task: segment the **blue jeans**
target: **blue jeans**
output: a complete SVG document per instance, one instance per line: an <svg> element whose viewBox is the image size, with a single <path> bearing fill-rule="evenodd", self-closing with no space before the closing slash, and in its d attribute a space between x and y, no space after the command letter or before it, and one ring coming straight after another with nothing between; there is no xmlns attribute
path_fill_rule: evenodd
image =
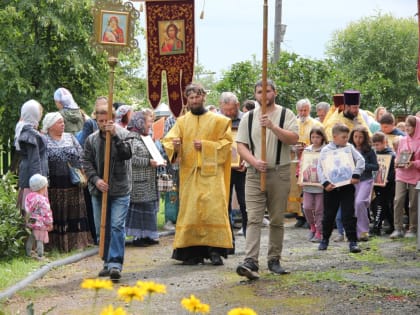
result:
<svg viewBox="0 0 420 315"><path fill-rule="evenodd" d="M338 232L340 235L344 235L344 228L342 220L342 216L341 207L339 207L336 217L335 222L336 220L336 225Z"/></svg>
<svg viewBox="0 0 420 315"><path fill-rule="evenodd" d="M104 252L103 258L104 262L104 267L109 269L116 268L121 271L124 258L125 246L125 223L130 201L130 195L114 197L108 196L107 216L106 225ZM97 196L92 195L92 202L95 225L97 235L99 240L100 231L101 215L102 197L101 195Z"/></svg>

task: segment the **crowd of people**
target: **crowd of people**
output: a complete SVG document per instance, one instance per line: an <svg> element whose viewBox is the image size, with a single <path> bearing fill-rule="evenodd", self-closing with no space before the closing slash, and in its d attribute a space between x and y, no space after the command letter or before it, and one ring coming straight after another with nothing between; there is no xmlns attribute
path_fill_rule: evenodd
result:
<svg viewBox="0 0 420 315"><path fill-rule="evenodd" d="M336 241L348 240L349 252L361 253L358 242L387 233L390 238L415 237L417 232L417 194L415 188L420 176L420 116L408 115L402 124L382 105L373 113L362 109L360 92L353 90L334 95L331 103L323 102L316 104L316 117L311 117L312 107L309 99L303 98L296 103L296 112L275 103L277 91L273 81L255 83L254 100L247 100L241 105L233 92L222 92L218 109L213 110L206 106L206 91L199 83L192 83L185 88L186 105L180 117L172 115L165 120L163 137L155 144L166 162L162 163L155 159L149 143L154 118L151 110L136 111L133 107L116 103L110 114L107 97L98 97L91 118L81 110L68 89L60 88L53 94L58 111L45 114L39 131L43 107L35 100L28 101L21 107L21 118L16 127L15 146L20 155L18 207L27 219L27 225L32 231L26 245L27 255L42 258L45 244L66 253L103 241L103 267L98 276L120 280L124 260L126 236L133 237L133 246L151 246L159 243L157 216L160 198L164 196L166 212L175 207L176 215L167 222L176 225L172 257L185 265L203 264L207 259L214 266L224 265L222 260L235 253L235 236L245 236L245 259L237 265L236 274L252 280L259 279L260 244L262 223L268 218L268 240L267 267L270 272L280 275L289 273L281 264L284 230L284 219L292 202L298 226L307 221L308 241L317 243L320 251L327 251L333 231L337 227ZM88 180L88 188L72 184L69 174L69 165L82 169ZM239 234L234 231L232 201L234 194L238 203L242 225ZM158 179L161 172L171 174L173 189L160 191ZM105 159L107 139L111 140L109 161ZM264 93L266 101L265 107L261 106Z"/></svg>

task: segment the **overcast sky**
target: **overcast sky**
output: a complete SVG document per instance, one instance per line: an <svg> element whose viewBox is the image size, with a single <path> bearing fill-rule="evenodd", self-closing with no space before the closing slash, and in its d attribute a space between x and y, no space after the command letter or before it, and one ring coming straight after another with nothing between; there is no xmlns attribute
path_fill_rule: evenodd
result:
<svg viewBox="0 0 420 315"><path fill-rule="evenodd" d="M226 70L234 63L251 59L254 54L260 61L262 50L262 32L263 8L264 0L206 0L205 6L204 20L199 19L200 14L204 0L196 0L196 40L199 61L207 70L216 72L220 74L222 70ZM282 24L288 25L281 48L290 52L294 52L302 56L320 59L324 57L325 45L330 39L334 31L343 29L351 22L356 21L363 17L372 16L380 13L390 13L397 17L413 17L417 11L417 0L354 0L350 1L338 0L283 0L282 13ZM273 41L274 25L275 0L268 0L268 39L269 43ZM145 47L141 45L143 52ZM144 23L144 13L142 19Z"/></svg>

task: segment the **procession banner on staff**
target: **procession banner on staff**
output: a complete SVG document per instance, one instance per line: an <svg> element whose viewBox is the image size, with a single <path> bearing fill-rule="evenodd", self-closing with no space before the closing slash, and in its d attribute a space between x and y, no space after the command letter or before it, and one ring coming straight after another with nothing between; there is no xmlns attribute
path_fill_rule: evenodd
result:
<svg viewBox="0 0 420 315"><path fill-rule="evenodd" d="M417 72L417 79L419 86L420 84L420 41L419 39L418 49L418 55ZM420 0L417 1L418 7L418 15L417 13L418 23L419 33L419 37L420 39Z"/></svg>
<svg viewBox="0 0 420 315"><path fill-rule="evenodd" d="M148 97L151 104L155 109L158 106L161 98L162 90L162 76L165 72L168 91L169 106L173 114L177 117L181 114L183 106L186 102L183 96L183 92L186 86L193 80L195 43L194 36L194 0L183 0L153 1L146 1L146 22L147 38L148 60Z"/></svg>

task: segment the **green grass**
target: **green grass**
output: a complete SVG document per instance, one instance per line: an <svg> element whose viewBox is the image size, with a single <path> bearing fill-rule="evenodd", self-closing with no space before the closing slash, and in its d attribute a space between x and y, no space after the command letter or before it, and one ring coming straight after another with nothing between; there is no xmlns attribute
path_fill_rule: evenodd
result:
<svg viewBox="0 0 420 315"><path fill-rule="evenodd" d="M30 258L23 257L19 257L9 261L0 261L0 291L15 284L39 268L44 262L37 261Z"/></svg>

